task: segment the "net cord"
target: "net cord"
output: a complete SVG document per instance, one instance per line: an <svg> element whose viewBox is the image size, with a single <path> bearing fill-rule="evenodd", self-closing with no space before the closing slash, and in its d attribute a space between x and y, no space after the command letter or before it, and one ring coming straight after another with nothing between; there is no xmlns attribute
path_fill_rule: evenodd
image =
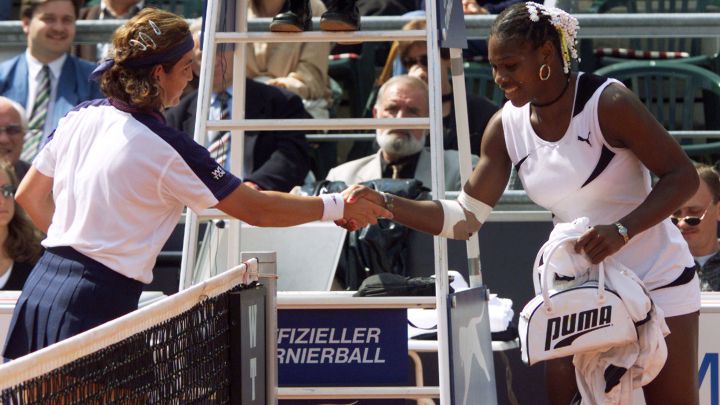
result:
<svg viewBox="0 0 720 405"><path fill-rule="evenodd" d="M10 362L0 365L0 390L6 389L22 382L42 375L110 345L114 344L184 312L206 299L220 295L236 286L258 280L258 259L251 259L203 282L119 318Z"/></svg>

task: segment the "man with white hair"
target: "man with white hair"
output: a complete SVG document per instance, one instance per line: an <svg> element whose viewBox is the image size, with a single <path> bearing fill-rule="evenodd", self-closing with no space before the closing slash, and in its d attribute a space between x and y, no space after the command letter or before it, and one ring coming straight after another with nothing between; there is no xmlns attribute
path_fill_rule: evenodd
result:
<svg viewBox="0 0 720 405"><path fill-rule="evenodd" d="M24 108L16 102L4 96L0 96L0 159L5 160L13 165L19 182L22 179L30 167L30 163L20 159L20 155L22 150L24 136L27 131L28 124L26 114Z"/></svg>
<svg viewBox="0 0 720 405"><path fill-rule="evenodd" d="M353 184L383 178L418 179L427 187L431 186L431 168L430 149L425 146L428 131L424 129L411 130L397 129L378 129L375 137L381 149L375 154L348 162L331 169L326 178L332 181L343 181L348 184ZM419 118L428 116L428 89L426 84L420 79L406 75L391 77L380 89L373 110L373 116L377 118ZM460 190L461 184L459 169L458 150L444 150L445 185L447 191ZM473 166L477 161L477 157L472 155Z"/></svg>

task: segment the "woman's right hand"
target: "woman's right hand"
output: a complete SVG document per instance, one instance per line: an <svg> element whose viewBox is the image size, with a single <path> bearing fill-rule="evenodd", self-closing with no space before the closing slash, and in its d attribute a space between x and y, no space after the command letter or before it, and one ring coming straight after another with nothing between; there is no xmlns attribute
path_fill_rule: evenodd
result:
<svg viewBox="0 0 720 405"><path fill-rule="evenodd" d="M345 201L344 218L334 222L339 226L343 227L349 231L354 231L363 227L369 224L376 224L378 217L392 219L392 213L386 209L383 196L378 192L365 186L357 185L352 185L341 193Z"/></svg>

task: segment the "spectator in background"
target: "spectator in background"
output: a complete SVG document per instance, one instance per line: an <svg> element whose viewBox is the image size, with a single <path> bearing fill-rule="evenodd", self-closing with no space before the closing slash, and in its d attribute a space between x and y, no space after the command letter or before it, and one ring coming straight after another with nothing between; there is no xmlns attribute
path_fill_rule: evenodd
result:
<svg viewBox="0 0 720 405"><path fill-rule="evenodd" d="M320 22L320 29L326 31L357 31L360 27L360 17L356 0L326 0L327 10L321 15ZM275 15L270 25L271 32L295 32L310 31L312 27L312 7L309 0L286 0L284 3L283 12Z"/></svg>
<svg viewBox="0 0 720 405"><path fill-rule="evenodd" d="M0 96L0 159L8 162L13 165L16 177L20 182L31 166L29 163L20 159L20 155L22 150L24 136L27 130L27 120L24 108L16 102L6 97Z"/></svg>
<svg viewBox="0 0 720 405"><path fill-rule="evenodd" d="M310 150L303 131L265 131L261 134L256 131L246 131L244 147L244 170L232 169L237 173L241 173L245 184L259 190L290 191L294 186L302 184L310 167ZM283 119L310 118L298 96L285 90L246 79L245 119ZM216 55L210 110L210 119L227 119L231 117L233 93L232 85L233 55L230 47L220 47ZM167 125L189 134L194 134L198 94L198 90L193 90L183 96L178 105L166 111ZM225 169L230 170L230 131L210 131L208 135L211 153ZM197 22L190 27L197 45L199 39ZM194 58L199 58L202 54L194 51Z"/></svg>
<svg viewBox="0 0 720 405"><path fill-rule="evenodd" d="M501 13L504 9L514 4L522 2L524 0L462 0L463 12L466 15L476 15L497 14ZM487 61L487 42L483 39L469 39L467 48L463 50L463 57L467 60L476 60ZM425 10L425 0L419 0L418 10ZM538 0L537 3L543 4L545 0ZM412 13L409 15L418 15Z"/></svg>
<svg viewBox="0 0 720 405"><path fill-rule="evenodd" d="M418 4L417 0L357 0L357 4L359 9L360 15L365 16L382 16L401 15L418 9Z"/></svg>
<svg viewBox="0 0 720 405"><path fill-rule="evenodd" d="M425 146L428 130L377 129L375 138L381 149L375 154L348 162L334 168L327 174L327 180L336 181L343 181L348 185L381 178L419 179L427 188L431 186L430 157L429 148ZM402 75L392 77L380 88L373 112L374 118L409 118L428 117L428 88L424 81L412 76ZM446 190L460 190L461 183L457 150L444 150L444 169ZM476 162L478 157L473 157L473 166Z"/></svg>
<svg viewBox="0 0 720 405"><path fill-rule="evenodd" d="M720 245L717 234L718 224L720 217L720 179L717 172L710 166L702 164L696 167L700 180L698 191L676 211L671 217L672 222L676 224L682 233L698 266L698 273L702 291L720 291Z"/></svg>
<svg viewBox="0 0 720 405"><path fill-rule="evenodd" d="M284 88L298 95L302 98L306 110L315 118L328 118L331 99L328 72L328 58L330 50L330 43L298 43L252 43L247 45L247 77L272 85ZM248 19L276 16L282 9L285 0L249 0ZM319 0L310 0L313 16L321 16L326 9L323 3Z"/></svg>
<svg viewBox="0 0 720 405"><path fill-rule="evenodd" d="M448 49L441 49L441 62L440 66L441 83L444 149L458 149L457 132L452 85L450 78L450 57ZM486 97L466 93L471 152L479 155L482 135L489 120L499 107ZM427 46L426 41L417 41L413 42L400 42L398 47L399 59L408 75L413 76L428 82L428 69ZM424 30L426 26L426 20L414 20L404 25L403 30Z"/></svg>
<svg viewBox="0 0 720 405"><path fill-rule="evenodd" d="M79 20L106 20L129 19L136 15L145 5L145 0L100 0L99 4L94 5L82 8L79 13ZM107 57L111 48L111 44L107 41L102 43L77 45L76 50L76 55L91 62L95 62L103 59Z"/></svg>
<svg viewBox="0 0 720 405"><path fill-rule="evenodd" d="M27 51L7 61L0 64L0 95L7 97L23 105L28 112L29 130L26 135L21 156L23 160L32 161L41 145L63 116L76 105L83 101L103 97L97 84L87 80L95 65L67 54L74 39L76 20L79 10L77 0L22 0L21 17L22 27L27 37Z"/></svg>
<svg viewBox="0 0 720 405"><path fill-rule="evenodd" d="M40 244L41 234L32 224L29 218L14 200L14 194L18 184L18 180L15 175L13 167L8 161L0 161L0 290L21 290L26 280L42 251Z"/></svg>

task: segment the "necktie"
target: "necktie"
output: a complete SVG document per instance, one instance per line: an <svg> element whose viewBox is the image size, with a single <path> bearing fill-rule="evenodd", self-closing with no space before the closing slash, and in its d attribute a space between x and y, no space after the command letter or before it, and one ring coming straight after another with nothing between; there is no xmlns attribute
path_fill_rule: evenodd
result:
<svg viewBox="0 0 720 405"><path fill-rule="evenodd" d="M219 165L224 166L226 162L230 139L230 131L222 131L217 133L208 148L211 157L217 161ZM221 111L221 120L230 119L230 110L229 95L225 90L217 95Z"/></svg>
<svg viewBox="0 0 720 405"><path fill-rule="evenodd" d="M34 101L32 113L29 122L29 130L25 137L21 154L21 159L31 163L38 151L38 147L42 138L44 128L46 119L50 95L50 86L49 67L44 65L40 74L40 79Z"/></svg>
<svg viewBox="0 0 720 405"><path fill-rule="evenodd" d="M392 164L391 166L392 172L392 179L398 179L400 175L401 166L396 164Z"/></svg>

